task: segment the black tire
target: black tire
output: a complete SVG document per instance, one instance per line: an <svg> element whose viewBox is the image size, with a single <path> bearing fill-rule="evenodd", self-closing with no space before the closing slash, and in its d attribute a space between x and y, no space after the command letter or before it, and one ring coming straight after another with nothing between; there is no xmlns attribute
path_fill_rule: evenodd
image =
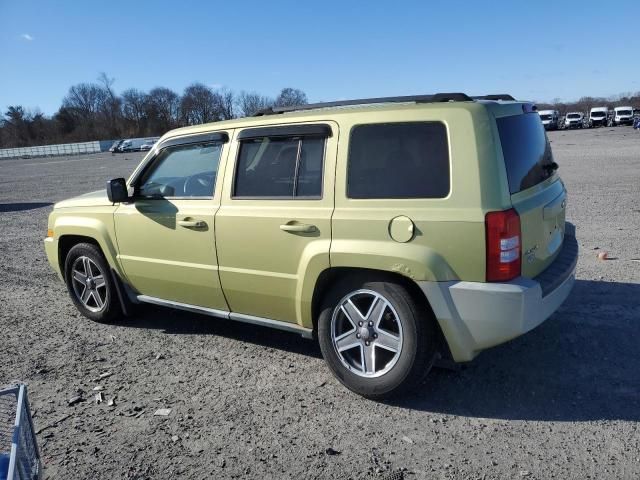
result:
<svg viewBox="0 0 640 480"><path fill-rule="evenodd" d="M94 321L102 323L109 323L121 317L122 313L114 283L109 266L98 247L89 243L80 243L71 248L66 257L64 266L65 280L69 294L76 308L86 317ZM88 259L90 266L89 280L93 284L84 284L84 289L89 288L96 294L90 294L86 304L82 302L83 283L74 278L74 268L81 269L85 264L84 259ZM103 280L104 284L95 288L90 287L103 283L97 279ZM102 307L98 301L96 295L101 299ZM86 272L86 267L82 270Z"/></svg>
<svg viewBox="0 0 640 480"><path fill-rule="evenodd" d="M357 394L373 399L387 398L411 389L421 382L431 368L437 349L437 338L435 322L430 313L423 306L418 304L404 287L393 279L383 278L375 281L369 276L358 275L347 278L340 282L325 296L318 320L318 338L323 356L331 371L342 384ZM344 310L339 310L341 301L359 291L372 292L380 296L388 303L381 315L397 316L401 326L400 335L401 339L400 354L392 354L388 351L374 346L368 347L375 352L373 358L374 368L386 356L393 355L396 360L387 362L388 371L384 372L385 368L380 368L381 376L365 377L366 373L347 366L343 363L344 359L334 345L332 334L334 310L337 318ZM364 370L363 352L365 348L362 334L359 338L362 345L354 346L357 350L354 356L360 356ZM369 336L371 346L378 341ZM361 330L354 325L357 332ZM364 303L363 310L368 308ZM365 296L370 294L361 293Z"/></svg>

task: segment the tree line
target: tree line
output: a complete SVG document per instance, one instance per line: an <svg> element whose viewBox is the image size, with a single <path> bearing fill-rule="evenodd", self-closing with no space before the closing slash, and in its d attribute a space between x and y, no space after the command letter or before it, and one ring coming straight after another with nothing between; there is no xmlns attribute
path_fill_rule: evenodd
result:
<svg viewBox="0 0 640 480"><path fill-rule="evenodd" d="M81 83L71 87L57 112L49 117L38 110L30 111L19 105L9 106L0 121L0 148L7 148L125 138L158 136L174 128L253 115L263 109L273 106L288 106L308 103L307 96L302 90L284 87L275 99L258 93L241 91L237 93L225 88L215 89L201 83L194 83L185 88L181 95L168 88L156 87L147 92L132 88L117 94L113 89L114 80L103 73L95 83Z"/></svg>
<svg viewBox="0 0 640 480"><path fill-rule="evenodd" d="M6 148L111 139L158 136L174 128L253 115L259 111L272 106L287 106L308 103L306 93L294 88L283 88L277 97L273 98L253 92L242 91L238 93L228 89L214 89L201 83L194 83L185 88L181 95L168 88L156 87L147 92L132 88L117 94L113 88L114 80L103 72L95 83L82 83L71 86L58 111L50 117L37 110L30 111L19 105L9 106L0 121L0 148ZM605 97L583 97L574 102L563 102L560 98L548 103L538 103L538 110L553 109L565 114L570 111L588 112L591 107L606 106L612 107L626 105L640 107L640 92Z"/></svg>

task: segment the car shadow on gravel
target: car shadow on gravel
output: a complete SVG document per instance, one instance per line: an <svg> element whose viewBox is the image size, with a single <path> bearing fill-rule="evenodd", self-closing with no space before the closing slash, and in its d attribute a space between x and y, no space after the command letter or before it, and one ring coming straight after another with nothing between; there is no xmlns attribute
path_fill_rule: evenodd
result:
<svg viewBox="0 0 640 480"><path fill-rule="evenodd" d="M577 280L571 295L557 313L535 330L506 344L484 352L465 368L457 372L435 369L429 374L420 392L390 403L403 408L469 417L547 421L640 420L640 284Z"/></svg>
<svg viewBox="0 0 640 480"><path fill-rule="evenodd" d="M0 213L14 212L32 210L41 208L49 206L54 204L51 202L24 202L22 203L0 203Z"/></svg>
<svg viewBox="0 0 640 480"><path fill-rule="evenodd" d="M229 320L211 317L194 313L149 305L137 309L135 314L118 324L121 326L135 328L163 330L165 334L182 335L216 335L244 342L248 342L258 345L317 358L323 358L317 342L305 339L296 334L265 327Z"/></svg>

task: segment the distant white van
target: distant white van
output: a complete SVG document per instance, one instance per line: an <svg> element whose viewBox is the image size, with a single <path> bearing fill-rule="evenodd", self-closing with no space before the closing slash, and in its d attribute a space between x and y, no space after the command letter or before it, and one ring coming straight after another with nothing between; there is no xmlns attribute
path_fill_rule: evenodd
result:
<svg viewBox="0 0 640 480"><path fill-rule="evenodd" d="M607 126L608 116L608 111L609 113L608 107L594 107L590 109L589 120L589 127Z"/></svg>
<svg viewBox="0 0 640 480"><path fill-rule="evenodd" d="M633 125L633 119L634 115L633 111L633 107L629 106L620 106L614 108L614 113L613 124L614 126L625 125Z"/></svg>
<svg viewBox="0 0 640 480"><path fill-rule="evenodd" d="M146 147L151 142L157 141L160 137L154 137L150 138L143 138L125 139L116 147L115 151L120 153L124 152L141 151L145 150L141 147ZM150 149L151 147L147 148Z"/></svg>
<svg viewBox="0 0 640 480"><path fill-rule="evenodd" d="M584 116L583 112L568 112L565 117L564 124L564 128L568 129L575 128L583 128Z"/></svg>
<svg viewBox="0 0 640 480"><path fill-rule="evenodd" d="M558 129L559 113L557 110L542 110L538 112L539 114L545 130L554 130Z"/></svg>

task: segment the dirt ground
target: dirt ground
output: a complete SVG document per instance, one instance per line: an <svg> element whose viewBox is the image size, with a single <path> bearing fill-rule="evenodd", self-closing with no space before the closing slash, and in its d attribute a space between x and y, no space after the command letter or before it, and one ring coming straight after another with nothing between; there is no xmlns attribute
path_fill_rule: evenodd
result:
<svg viewBox="0 0 640 480"><path fill-rule="evenodd" d="M0 385L17 380L27 382L47 479L282 478L400 478L415 479L570 478L589 479L640 478L640 141L640 134L625 127L549 133L554 153L569 192L568 219L576 224L581 251L574 291L561 309L539 328L507 344L486 351L460 372L435 369L416 393L391 403L375 403L349 393L330 375L315 343L287 333L153 307L117 325L96 325L78 314L45 258L42 241L53 202L102 187L107 179L130 174L141 154L105 155L0 161ZM115 406L94 403L94 388L102 385L105 400L115 399ZM158 408L171 408L169 416L153 416ZM609 251L610 261L597 260L597 252ZM69 400L79 394L83 399L70 407Z"/></svg>

